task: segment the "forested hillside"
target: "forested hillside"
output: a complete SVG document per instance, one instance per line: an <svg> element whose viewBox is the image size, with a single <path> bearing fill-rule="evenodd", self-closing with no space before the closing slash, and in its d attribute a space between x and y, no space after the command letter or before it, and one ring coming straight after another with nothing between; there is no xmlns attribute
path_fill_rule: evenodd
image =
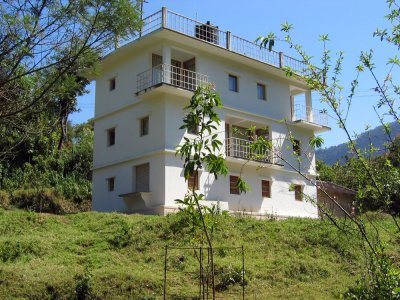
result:
<svg viewBox="0 0 400 300"><path fill-rule="evenodd" d="M373 157L381 154L387 149L386 145L390 142L387 135L385 134L383 126L379 126L375 128L362 133L356 138L356 142L357 148L362 149L369 149L371 145L379 150L373 153ZM347 143L343 143L338 145L323 149L318 149L316 152L316 156L317 160L323 161L325 163L331 165L337 162L344 163L346 159L353 156L349 151ZM391 132L391 136L395 137L400 135L400 124L394 122L390 124Z"/></svg>

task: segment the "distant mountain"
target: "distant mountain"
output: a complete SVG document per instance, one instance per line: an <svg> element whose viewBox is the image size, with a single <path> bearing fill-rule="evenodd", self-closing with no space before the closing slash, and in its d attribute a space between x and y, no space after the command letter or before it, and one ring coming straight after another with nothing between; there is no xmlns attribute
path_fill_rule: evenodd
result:
<svg viewBox="0 0 400 300"><path fill-rule="evenodd" d="M383 126L379 126L375 128L361 134L356 140L357 147L361 149L369 148L370 140L371 139L373 146L376 148L383 149L375 154L381 154L384 149L384 143L388 143L388 138L384 131ZM346 161L346 156L350 156L347 143L336 145L325 149L318 149L316 152L316 158L330 165L331 165L337 162L342 163ZM394 121L390 126L392 130L391 136L394 138L400 134L400 125Z"/></svg>

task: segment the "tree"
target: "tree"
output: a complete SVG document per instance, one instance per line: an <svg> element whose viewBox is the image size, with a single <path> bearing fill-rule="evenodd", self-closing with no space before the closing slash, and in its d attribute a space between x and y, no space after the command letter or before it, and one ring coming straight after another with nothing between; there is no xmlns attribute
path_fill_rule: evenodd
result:
<svg viewBox="0 0 400 300"><path fill-rule="evenodd" d="M100 58L118 44L119 40L127 39L139 31L141 25L139 3L123 0L54 1L42 0L31 1L25 0L4 0L0 9L0 132L15 132L13 142L10 138L0 149L0 159L13 157L13 152L23 147L35 131L31 128L42 127L37 122L48 121L51 127L55 122L59 124L61 134L57 149L61 148L65 140L68 117L70 113L76 111L76 97L84 93L88 82L84 77L85 72L96 69L96 65Z"/></svg>
<svg viewBox="0 0 400 300"><path fill-rule="evenodd" d="M376 86L374 88L380 97L375 109L384 128L389 141L393 141L389 126L384 123L385 117L389 117L399 122L399 109L395 104L400 95L400 90L390 75L393 68L400 66L399 60L395 57L388 59L389 73L383 82L379 81L375 72L376 66L373 62L373 51L361 52L360 62L356 67L358 74L356 78L350 83L351 91L344 102L341 97L343 88L340 82L340 77L344 59L343 51L339 53L336 59L332 59L330 50L325 46L329 40L328 35L322 35L320 39L324 45L322 56L322 70L312 63L312 58L306 52L301 45L295 43L292 38L293 25L286 23L282 25L282 30L285 34L285 40L301 57L306 67L302 70L294 70L286 67L287 76L298 76L304 80L310 88L321 93L321 101L330 107L333 112L339 127L343 129L348 139L349 149L354 156L347 164L356 167L358 177L355 181L361 199L373 199L373 204L383 208L389 214L398 230L394 235L398 240L400 232L399 222L395 208L398 202L399 186L399 168L394 165L388 157L382 157L376 161L370 159L370 153L376 150L372 148L365 152L358 148L346 124L347 112L350 107L358 86L358 76L362 72L368 71L375 81ZM343 296L347 299L396 299L400 296L397 283L400 282L400 273L398 269L384 251L383 243L379 235L378 230L373 223L359 216L355 216L350 219L356 226L366 248L370 263L367 265L368 271L358 289L352 289ZM391 11L387 18L391 23L392 27L390 31L386 29L376 31L374 35L398 48L400 44L400 36L399 32L400 20L399 6L395 0L388 0ZM270 39L260 38L260 45L270 44ZM376 108L386 109L383 115L378 113ZM327 176L334 176L332 173L326 172ZM307 76L297 75L306 73ZM329 198L334 202L333 197ZM365 185L360 185L361 181Z"/></svg>

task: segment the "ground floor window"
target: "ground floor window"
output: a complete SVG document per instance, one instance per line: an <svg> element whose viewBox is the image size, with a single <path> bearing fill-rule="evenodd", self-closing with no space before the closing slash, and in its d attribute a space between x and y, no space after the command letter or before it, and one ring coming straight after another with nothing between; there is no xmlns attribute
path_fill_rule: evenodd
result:
<svg viewBox="0 0 400 300"><path fill-rule="evenodd" d="M199 188L199 172L195 170L191 176L189 176L187 183L188 181L188 189L191 191L198 190Z"/></svg>
<svg viewBox="0 0 400 300"><path fill-rule="evenodd" d="M303 186L301 185L295 185L294 188L295 196L295 200L300 201L304 200L303 199Z"/></svg>
<svg viewBox="0 0 400 300"><path fill-rule="evenodd" d="M261 181L262 189L262 197L272 198L271 197L271 182L267 180L263 180Z"/></svg>
<svg viewBox="0 0 400 300"><path fill-rule="evenodd" d="M240 194L239 189L237 184L239 179L239 177L237 176L230 176L230 194Z"/></svg>
<svg viewBox="0 0 400 300"><path fill-rule="evenodd" d="M108 191L110 192L114 191L115 187L115 177L110 177L112 178L107 178Z"/></svg>

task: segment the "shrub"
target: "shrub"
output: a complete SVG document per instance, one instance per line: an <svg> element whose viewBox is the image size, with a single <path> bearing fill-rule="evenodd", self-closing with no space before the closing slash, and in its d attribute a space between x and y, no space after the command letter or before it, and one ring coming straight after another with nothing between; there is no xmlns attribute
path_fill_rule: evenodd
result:
<svg viewBox="0 0 400 300"><path fill-rule="evenodd" d="M28 189L26 190L18 190L12 193L11 198L11 204L19 208L24 209L40 212L59 214L73 212L77 211L76 207L70 202L66 200L59 194L55 192L48 189L42 190L36 190Z"/></svg>
<svg viewBox="0 0 400 300"><path fill-rule="evenodd" d="M357 283L356 287L350 287L348 291L345 294L341 295L341 299L347 300L356 299L382 299L389 300L391 299L396 300L400 299L400 269L394 264L392 259L383 254L381 254L376 257L371 257L368 273L363 276Z"/></svg>
<svg viewBox="0 0 400 300"><path fill-rule="evenodd" d="M10 203L9 194L5 191L0 190L0 207L7 209L9 207Z"/></svg>
<svg viewBox="0 0 400 300"><path fill-rule="evenodd" d="M243 284L247 285L247 280L245 279L243 283L243 275L242 270L241 268L236 266L236 267L230 265L226 267L216 267L215 272L216 275L219 282L217 283L215 287L217 291L224 291L229 289L229 286L238 284L239 285Z"/></svg>

